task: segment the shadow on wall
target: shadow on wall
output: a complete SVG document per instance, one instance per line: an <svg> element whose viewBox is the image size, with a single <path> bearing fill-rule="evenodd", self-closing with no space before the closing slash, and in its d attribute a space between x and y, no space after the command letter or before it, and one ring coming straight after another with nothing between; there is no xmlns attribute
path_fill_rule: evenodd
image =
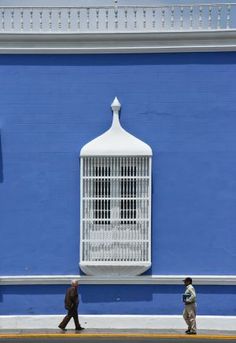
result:
<svg viewBox="0 0 236 343"><path fill-rule="evenodd" d="M2 151L1 136L1 130L0 132L0 183L4 182L3 181L3 166Z"/></svg>
<svg viewBox="0 0 236 343"><path fill-rule="evenodd" d="M167 53L161 54L136 54L134 64L134 59L132 54L118 54L118 56L111 54L103 55L105 54L97 55L94 60L94 55L70 55L69 57L66 55L38 55L33 58L29 55L18 55L17 58L13 55L0 55L0 65L23 65L30 66L28 65L47 66L61 66L65 65L74 66L89 66L94 65L98 66L115 65L155 65L159 64L159 65L204 64L230 64L235 63L235 52L227 52L227 54L213 52L203 53L195 52L197 53L185 53L184 56L181 54L171 54ZM204 59L200 57L204 55Z"/></svg>

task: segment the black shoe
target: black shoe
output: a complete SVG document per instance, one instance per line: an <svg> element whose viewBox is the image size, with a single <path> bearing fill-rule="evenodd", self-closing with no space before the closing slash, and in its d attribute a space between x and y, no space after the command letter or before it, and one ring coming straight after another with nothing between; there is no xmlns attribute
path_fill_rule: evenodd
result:
<svg viewBox="0 0 236 343"><path fill-rule="evenodd" d="M82 327L77 327L79 328L75 328L75 331L80 331L86 329Z"/></svg>
<svg viewBox="0 0 236 343"><path fill-rule="evenodd" d="M188 330L185 331L186 334L189 334L190 332L189 328Z"/></svg>
<svg viewBox="0 0 236 343"><path fill-rule="evenodd" d="M187 333L190 335L196 335L197 333L195 331L191 331Z"/></svg>
<svg viewBox="0 0 236 343"><path fill-rule="evenodd" d="M60 328L63 332L64 330L64 332L68 330L64 328L59 325L58 328Z"/></svg>

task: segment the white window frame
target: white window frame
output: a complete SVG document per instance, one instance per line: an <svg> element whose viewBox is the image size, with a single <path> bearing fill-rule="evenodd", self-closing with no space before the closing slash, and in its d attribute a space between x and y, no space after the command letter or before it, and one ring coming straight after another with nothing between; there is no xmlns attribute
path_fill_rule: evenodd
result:
<svg viewBox="0 0 236 343"><path fill-rule="evenodd" d="M111 128L103 134L85 145L81 150L81 182L80 187L81 191L80 226L80 269L89 275L139 275L151 267L151 182L152 150L148 145L127 132L121 126L119 120L119 112L121 105L116 97L112 104L113 120ZM127 194L122 193L125 189Z"/></svg>

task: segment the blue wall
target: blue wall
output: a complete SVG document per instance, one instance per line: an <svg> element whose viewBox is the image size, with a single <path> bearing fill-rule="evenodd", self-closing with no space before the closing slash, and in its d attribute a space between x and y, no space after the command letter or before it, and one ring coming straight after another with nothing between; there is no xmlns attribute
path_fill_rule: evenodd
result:
<svg viewBox="0 0 236 343"><path fill-rule="evenodd" d="M184 54L76 55L0 55L0 131L1 135L0 154L0 225L1 229L0 252L0 275L37 274L75 274L79 272L79 151L83 145L109 128L111 123L110 105L116 95L122 104L121 121L124 128L150 145L153 150L153 210L152 227L153 239L152 268L147 273L160 274L235 274L236 236L236 98L236 53L188 53ZM165 306L153 307L144 299L150 312L165 313ZM165 287L158 287L153 291L153 286L147 286L150 299ZM3 298L10 297L12 288L19 299L21 290L10 287ZM29 298L35 290L41 294L45 287L30 289ZM127 311L140 311L134 303ZM228 301L228 313L236 313ZM62 294L62 288L50 288ZM172 296L180 299L174 288ZM91 309L85 302L84 312ZM204 310L209 314L210 309L205 304ZM115 311L120 306L110 308L110 312ZM36 312L43 312L41 304ZM137 295L143 293L140 285ZM91 294L87 285L87 297ZM222 297L224 291L217 288ZM174 308L174 313L180 309Z"/></svg>
<svg viewBox="0 0 236 343"><path fill-rule="evenodd" d="M3 182L3 172L2 157L2 152L1 137L1 130L0 132L0 183Z"/></svg>
<svg viewBox="0 0 236 343"><path fill-rule="evenodd" d="M185 291L183 286L175 286L131 285L82 285L80 288L80 303L79 310L80 314L130 314L139 315L143 314L158 315L174 315L181 314L183 310L182 298L181 294ZM67 286L2 286L0 289L0 315L27 314L61 314L65 313L64 304L64 294ZM198 298L198 315L236 315L236 296L235 287L231 286L196 286Z"/></svg>

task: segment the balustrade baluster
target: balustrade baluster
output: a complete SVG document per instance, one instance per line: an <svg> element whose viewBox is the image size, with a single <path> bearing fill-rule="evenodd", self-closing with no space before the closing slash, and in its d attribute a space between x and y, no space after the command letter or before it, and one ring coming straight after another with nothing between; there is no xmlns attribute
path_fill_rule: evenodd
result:
<svg viewBox="0 0 236 343"><path fill-rule="evenodd" d="M125 10L125 28L127 28L127 27L128 23L127 25L128 21L128 12L129 11Z"/></svg>
<svg viewBox="0 0 236 343"><path fill-rule="evenodd" d="M108 29L108 20L109 16L108 18L109 14L108 10L106 10L106 20L105 18L106 24L106 29Z"/></svg>
<svg viewBox="0 0 236 343"><path fill-rule="evenodd" d="M217 29L220 29L221 27L221 13L222 7L220 6L218 7L217 16Z"/></svg>
<svg viewBox="0 0 236 343"><path fill-rule="evenodd" d="M114 7L115 21L115 29L119 28L118 27L118 0L115 0L114 3Z"/></svg>
<svg viewBox="0 0 236 343"><path fill-rule="evenodd" d="M202 21L203 9L201 5L199 8L199 29L203 28L202 27Z"/></svg>
<svg viewBox="0 0 236 343"><path fill-rule="evenodd" d="M193 8L194 7L190 6L190 28L192 31L193 27Z"/></svg>
<svg viewBox="0 0 236 343"><path fill-rule="evenodd" d="M162 15L161 20L162 24L162 28L165 28L165 9L162 9Z"/></svg>
<svg viewBox="0 0 236 343"><path fill-rule="evenodd" d="M30 14L30 31L34 30L33 29L33 10L31 7Z"/></svg>
<svg viewBox="0 0 236 343"><path fill-rule="evenodd" d="M231 24L231 5L228 5L227 8L227 16L226 23L226 27L228 30L231 26L230 22Z"/></svg>
<svg viewBox="0 0 236 343"><path fill-rule="evenodd" d="M180 9L180 26L182 30L183 28L183 21L184 13L184 9L182 6Z"/></svg>
<svg viewBox="0 0 236 343"><path fill-rule="evenodd" d="M14 10L12 10L11 13L11 28L13 31L15 26L14 23Z"/></svg>
<svg viewBox="0 0 236 343"><path fill-rule="evenodd" d="M96 28L98 31L99 27L99 11L97 8L96 13Z"/></svg>
<svg viewBox="0 0 236 343"><path fill-rule="evenodd" d="M49 30L52 31L52 11L50 8L49 13Z"/></svg>
<svg viewBox="0 0 236 343"><path fill-rule="evenodd" d="M70 8L67 12L67 27L70 32L71 29L71 12Z"/></svg>
<svg viewBox="0 0 236 343"><path fill-rule="evenodd" d="M145 30L146 26L146 10L143 10L143 27Z"/></svg>
<svg viewBox="0 0 236 343"><path fill-rule="evenodd" d="M208 8L208 29L211 29L212 25L212 8L210 5Z"/></svg>
<svg viewBox="0 0 236 343"><path fill-rule="evenodd" d="M62 14L60 10L58 13L58 26L59 32L62 28Z"/></svg>
<svg viewBox="0 0 236 343"><path fill-rule="evenodd" d="M22 32L24 29L24 14L23 9L21 9L20 14L20 28Z"/></svg>
<svg viewBox="0 0 236 343"><path fill-rule="evenodd" d="M77 11L77 27L79 31L80 29L80 11Z"/></svg>
<svg viewBox="0 0 236 343"><path fill-rule="evenodd" d="M114 10L115 18L115 27L117 30L118 26L118 10L116 6L115 8L115 12Z"/></svg>
<svg viewBox="0 0 236 343"><path fill-rule="evenodd" d="M40 30L42 30L42 26L43 14L41 10L39 14L40 14Z"/></svg>
<svg viewBox="0 0 236 343"><path fill-rule="evenodd" d="M171 27L173 30L174 26L174 20L175 8L173 7L171 7Z"/></svg>
<svg viewBox="0 0 236 343"><path fill-rule="evenodd" d="M152 23L152 28L154 29L156 25L156 12L154 9L152 12L152 20L153 18Z"/></svg>
<svg viewBox="0 0 236 343"><path fill-rule="evenodd" d="M137 28L137 9L134 9L134 28Z"/></svg>
<svg viewBox="0 0 236 343"><path fill-rule="evenodd" d="M91 9L87 8L87 29L89 29L90 25L90 10Z"/></svg>
<svg viewBox="0 0 236 343"><path fill-rule="evenodd" d="M2 30L5 31L5 11L3 10L1 11L2 17Z"/></svg>

